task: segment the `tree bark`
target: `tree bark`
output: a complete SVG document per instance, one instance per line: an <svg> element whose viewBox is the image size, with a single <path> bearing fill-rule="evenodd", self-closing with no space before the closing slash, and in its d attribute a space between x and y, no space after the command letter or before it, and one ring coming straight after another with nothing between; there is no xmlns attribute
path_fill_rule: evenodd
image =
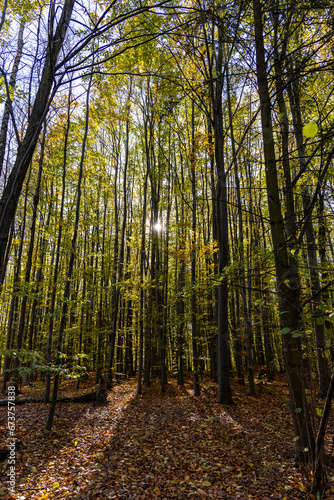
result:
<svg viewBox="0 0 334 500"><path fill-rule="evenodd" d="M190 161L192 192L192 238L191 245L192 243L191 258L191 312L192 334L192 341L194 380L194 396L200 396L199 370L199 360L198 337L197 314L197 304L196 281L196 222L197 214L196 177L195 148L194 102L192 100L192 139Z"/></svg>
<svg viewBox="0 0 334 500"><path fill-rule="evenodd" d="M217 75L213 99L213 122L215 145L215 158L217 174L216 203L216 216L217 220L219 257L218 270L220 277L220 284L218 288L218 336L217 359L218 383L218 404L233 404L232 394L230 384L231 359L228 320L228 280L224 272L229 263L228 224L226 175L224 157L224 143L222 109L223 73L222 74L223 62L223 22L220 18L218 29L218 45L217 64L216 71Z"/></svg>
<svg viewBox="0 0 334 500"><path fill-rule="evenodd" d="M288 251L285 238L277 175L274 139L271 115L271 105L266 68L262 18L262 10L260 0L253 0L256 58L256 70L261 109L261 115L263 146L268 201L275 265L279 305L281 330L283 339L283 348L290 399L290 408L294 425L296 453L296 457L298 461L308 462L313 460L315 449L315 440L307 406L302 365L301 339L303 327L302 322L298 269L294 259L289 260Z"/></svg>

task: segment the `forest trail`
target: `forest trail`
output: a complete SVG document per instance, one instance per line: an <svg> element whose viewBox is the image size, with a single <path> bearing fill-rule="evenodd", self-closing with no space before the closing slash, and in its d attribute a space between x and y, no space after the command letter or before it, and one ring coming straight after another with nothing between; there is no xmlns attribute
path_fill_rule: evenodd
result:
<svg viewBox="0 0 334 500"><path fill-rule="evenodd" d="M43 431L49 407L39 404L27 404L17 408L17 436L25 445L17 458L17 496L4 498L31 499L61 499L92 500L127 499L190 499L194 498L233 499L282 499L307 498L306 488L302 484L301 471L293 465L293 440L285 384L281 380L263 387L259 397L247 397L247 389L232 381L235 405L231 407L221 407L215 401L214 385L207 378L202 385L202 395L194 399L190 379L181 389L173 378L169 380L166 394L161 396L159 382L153 382L150 388L144 388L142 396L136 396L136 379L130 379L113 388L108 397L109 407L93 408L91 404L85 403L74 404L64 403L57 407L54 429L50 435Z"/></svg>

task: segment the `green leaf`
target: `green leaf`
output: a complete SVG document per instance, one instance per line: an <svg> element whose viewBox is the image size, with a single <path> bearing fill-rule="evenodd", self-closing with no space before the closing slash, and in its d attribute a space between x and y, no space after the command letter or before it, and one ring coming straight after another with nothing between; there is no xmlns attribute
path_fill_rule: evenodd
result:
<svg viewBox="0 0 334 500"><path fill-rule="evenodd" d="M285 115L285 113L283 112L279 114L279 119L282 119Z"/></svg>
<svg viewBox="0 0 334 500"><path fill-rule="evenodd" d="M298 441L300 439L299 436L295 436L294 438L294 442Z"/></svg>
<svg viewBox="0 0 334 500"><path fill-rule="evenodd" d="M323 413L323 410L320 408L316 408L317 415L320 417L322 417Z"/></svg>
<svg viewBox="0 0 334 500"><path fill-rule="evenodd" d="M300 332L296 332L292 333L291 337L294 338L299 338L304 336L304 333L299 331Z"/></svg>
<svg viewBox="0 0 334 500"><path fill-rule="evenodd" d="M318 126L316 122L310 122L304 126L302 130L303 135L307 138L311 138L315 136L317 134L318 130Z"/></svg>
<svg viewBox="0 0 334 500"><path fill-rule="evenodd" d="M285 334L289 333L291 329L288 327L284 327L286 328L281 329L280 333L283 335L284 334Z"/></svg>

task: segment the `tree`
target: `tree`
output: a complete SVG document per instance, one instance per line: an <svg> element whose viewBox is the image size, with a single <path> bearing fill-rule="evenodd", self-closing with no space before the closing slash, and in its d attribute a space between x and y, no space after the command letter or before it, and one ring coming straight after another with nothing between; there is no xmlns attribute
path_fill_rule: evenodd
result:
<svg viewBox="0 0 334 500"><path fill-rule="evenodd" d="M271 102L267 76L263 32L261 4L259 0L253 0L257 79L261 110L261 118L267 191L275 265L279 303L281 332L283 339L283 347L286 371L289 387L291 410L296 438L295 443L297 460L305 462L312 461L315 449L315 441L306 400L304 378L302 366L301 340L302 334L302 312L300 297L300 287L298 270L296 261L293 256L289 258L285 235L278 184L273 130L271 114Z"/></svg>
<svg viewBox="0 0 334 500"><path fill-rule="evenodd" d="M40 83L26 129L24 137L19 143L16 159L0 202L0 275L3 271L4 258L10 227L16 211L18 201L26 174L38 140L40 130L50 103L50 96L55 80L55 67L59 53L63 45L72 14L74 4L74 0L65 0L61 15L56 27L54 26L55 20L55 5L54 1L51 2L49 16L49 33L54 34L49 37L46 52L45 61Z"/></svg>

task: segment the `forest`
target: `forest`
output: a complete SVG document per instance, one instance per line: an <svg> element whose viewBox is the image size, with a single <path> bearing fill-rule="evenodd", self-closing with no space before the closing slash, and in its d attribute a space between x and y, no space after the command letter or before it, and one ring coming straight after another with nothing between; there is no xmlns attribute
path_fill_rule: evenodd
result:
<svg viewBox="0 0 334 500"><path fill-rule="evenodd" d="M333 238L334 140L334 8L330 0L125 0L1 0L0 5L0 394L0 497L24 499L64 498L81 499L216 498L257 499L334 498L332 398L334 394L334 248Z"/></svg>

